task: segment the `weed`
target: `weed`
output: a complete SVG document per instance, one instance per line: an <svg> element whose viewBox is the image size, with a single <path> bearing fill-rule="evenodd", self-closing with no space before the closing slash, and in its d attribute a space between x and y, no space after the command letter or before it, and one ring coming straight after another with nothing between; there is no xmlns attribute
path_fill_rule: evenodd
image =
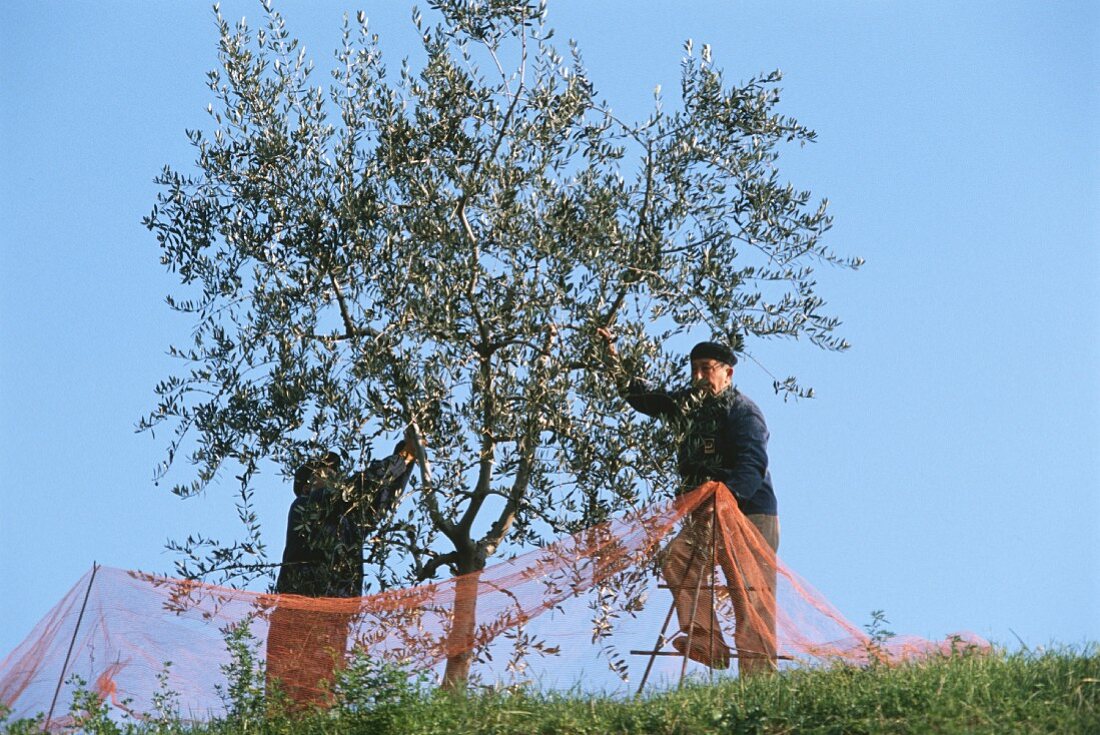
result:
<svg viewBox="0 0 1100 735"><path fill-rule="evenodd" d="M87 681L74 673L66 682L74 687L69 713L72 723L72 729L90 735L121 735L132 730L129 726L124 729L110 717L110 706L105 698L101 697L98 693L87 688Z"/></svg>
<svg viewBox="0 0 1100 735"><path fill-rule="evenodd" d="M267 713L264 666L258 654L258 643L250 628L248 619L239 623L229 626L223 632L230 660L220 668L228 683L216 685L216 690L226 706L228 722L245 730L260 726Z"/></svg>
<svg viewBox="0 0 1100 735"><path fill-rule="evenodd" d="M888 640L896 636L894 632L886 628L889 623L883 610L873 610L871 613L872 621L864 626L868 636L865 646L868 657L868 665L872 667L888 663L890 659L887 649Z"/></svg>

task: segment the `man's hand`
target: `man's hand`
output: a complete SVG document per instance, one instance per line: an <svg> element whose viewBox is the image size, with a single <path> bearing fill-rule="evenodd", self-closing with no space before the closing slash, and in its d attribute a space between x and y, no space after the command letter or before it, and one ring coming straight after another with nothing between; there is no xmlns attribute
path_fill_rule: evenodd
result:
<svg viewBox="0 0 1100 735"><path fill-rule="evenodd" d="M407 453L406 460L408 462L415 461L420 455L422 445L422 441L418 431L414 424L410 424L406 429L404 435L404 452Z"/></svg>
<svg viewBox="0 0 1100 735"><path fill-rule="evenodd" d="M596 335L603 340L606 348L611 357L617 359L618 357L618 353L614 343L615 342L615 338L611 331L605 327L599 327L596 331Z"/></svg>

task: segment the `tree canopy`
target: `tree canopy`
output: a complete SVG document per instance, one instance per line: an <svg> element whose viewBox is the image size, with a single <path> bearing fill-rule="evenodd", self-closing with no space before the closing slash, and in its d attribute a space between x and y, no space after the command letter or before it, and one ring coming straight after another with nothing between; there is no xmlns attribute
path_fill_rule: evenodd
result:
<svg viewBox="0 0 1100 735"><path fill-rule="evenodd" d="M173 489L183 497L203 492L221 472L237 476L243 538L227 543L198 534L176 544L181 574L238 582L262 572L269 562L252 502L256 474L266 465L290 469L324 449L337 448L364 462L380 442L413 424L426 441L418 487L372 545L373 578L384 585L477 570L504 544L528 545L592 523L673 481L672 443L662 427L638 421L624 411L594 338L597 327L613 326L626 364L670 380L683 361L666 350L669 338L695 330L743 349L764 338L804 338L827 351L846 348L813 280L818 264L857 267L860 259L836 256L822 240L831 223L824 201L783 181L776 165L781 148L813 141L814 132L778 111L778 71L731 83L704 46L684 48L680 89L671 104L658 89L646 120L621 121L596 91L573 42L563 54L554 47L545 5L514 0L433 0L433 23L413 12L427 61L387 65L364 15L344 21L343 40L327 83L270 4L264 28L229 23L217 12L219 65L207 78L213 97L208 128L187 131L197 155L193 170L164 169L155 206L145 221L182 288L167 303L193 320L193 342L171 350L184 367L157 386L158 403L140 427L173 433L161 475L182 455L194 466L193 476ZM806 396L808 390L792 378L776 381L776 391Z"/></svg>

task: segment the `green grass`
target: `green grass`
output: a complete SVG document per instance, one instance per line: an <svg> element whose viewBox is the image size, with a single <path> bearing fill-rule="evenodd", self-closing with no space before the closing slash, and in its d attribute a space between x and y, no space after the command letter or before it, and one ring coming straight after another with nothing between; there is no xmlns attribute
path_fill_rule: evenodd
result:
<svg viewBox="0 0 1100 735"><path fill-rule="evenodd" d="M269 733L281 735L310 735L326 733L378 733L439 735L580 734L829 733L1100 733L1100 652L1093 647L1024 653L968 654L891 667L796 670L769 677L707 685L694 683L680 690L653 693L637 701L524 692L454 695L400 686L356 711L352 702L347 711L322 713L301 720L244 718L189 727L173 724L134 726L134 731L185 733L189 735L229 735L233 733Z"/></svg>

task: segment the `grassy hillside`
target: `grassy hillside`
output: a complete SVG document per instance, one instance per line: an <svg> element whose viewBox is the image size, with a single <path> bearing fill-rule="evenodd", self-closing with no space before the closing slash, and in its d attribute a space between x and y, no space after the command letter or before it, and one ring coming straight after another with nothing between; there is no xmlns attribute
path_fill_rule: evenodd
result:
<svg viewBox="0 0 1100 735"><path fill-rule="evenodd" d="M392 671L362 670L350 683L346 700L339 709L298 720L260 716L265 705L241 689L234 704L237 713L228 720L187 727L167 717L156 723L116 725L102 711L87 713L84 728L88 732L144 732L225 735L232 733L266 733L293 735L329 733L375 733L453 735L480 733L499 735L541 733L556 734L847 733L1100 733L1100 652L1093 645L1085 649L1007 654L974 654L934 659L917 664L863 669L800 670L743 682L734 680L711 686L700 683L634 700L539 694L524 691L450 696L408 684L404 676ZM34 723L8 723L7 730L18 733Z"/></svg>

